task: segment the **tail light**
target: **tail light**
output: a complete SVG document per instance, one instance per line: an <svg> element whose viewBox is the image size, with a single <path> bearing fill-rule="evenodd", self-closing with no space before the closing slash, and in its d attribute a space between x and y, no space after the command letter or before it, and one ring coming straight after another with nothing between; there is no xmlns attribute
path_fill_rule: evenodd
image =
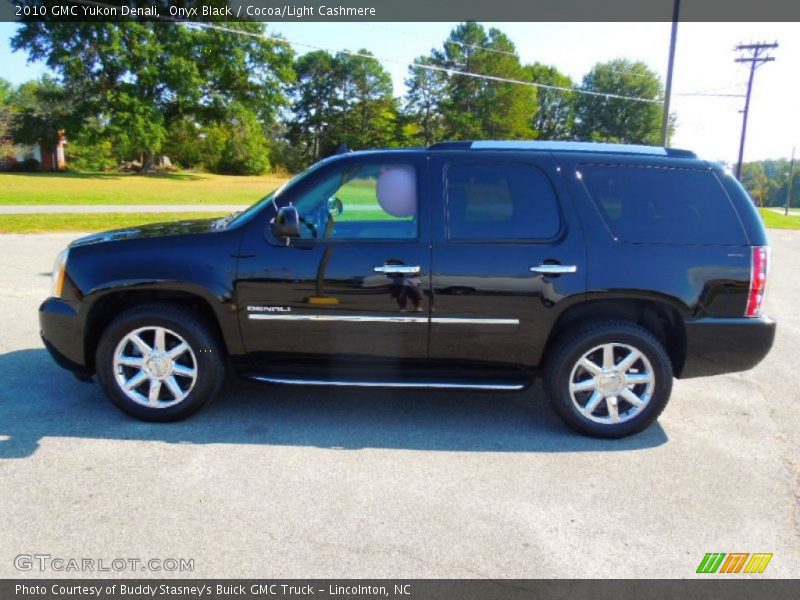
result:
<svg viewBox="0 0 800 600"><path fill-rule="evenodd" d="M769 246L760 246L758 247L752 247L751 272L749 292L745 317L754 317L759 315L763 301L769 266Z"/></svg>

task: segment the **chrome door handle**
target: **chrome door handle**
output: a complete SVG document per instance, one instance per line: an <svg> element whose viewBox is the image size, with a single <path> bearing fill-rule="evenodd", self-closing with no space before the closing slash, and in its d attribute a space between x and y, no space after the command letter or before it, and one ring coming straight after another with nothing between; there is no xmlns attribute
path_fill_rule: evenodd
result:
<svg viewBox="0 0 800 600"><path fill-rule="evenodd" d="M420 266L402 265L386 265L373 267L376 273L393 274L419 274L421 269Z"/></svg>
<svg viewBox="0 0 800 600"><path fill-rule="evenodd" d="M549 275L557 275L577 272L577 265L545 264L540 264L542 265L530 267L530 271L535 273Z"/></svg>

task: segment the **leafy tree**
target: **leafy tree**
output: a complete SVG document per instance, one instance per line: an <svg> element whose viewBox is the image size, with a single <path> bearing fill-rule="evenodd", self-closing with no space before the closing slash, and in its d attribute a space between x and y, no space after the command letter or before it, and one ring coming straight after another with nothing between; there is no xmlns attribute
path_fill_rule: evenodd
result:
<svg viewBox="0 0 800 600"><path fill-rule="evenodd" d="M761 206L785 206L789 182L790 164L786 158L750 162L744 164L743 171L742 184L756 203ZM792 185L792 203L796 206L800 200L800 170L796 162L794 170Z"/></svg>
<svg viewBox="0 0 800 600"><path fill-rule="evenodd" d="M12 96L14 92L14 88L10 81L0 77L0 107L6 107L10 103Z"/></svg>
<svg viewBox="0 0 800 600"><path fill-rule="evenodd" d="M306 165L332 153L343 142L351 148L358 149L391 146L397 142L397 108L390 76L380 64L368 51L362 49L357 54L341 53L334 56L323 51L309 53L298 58L295 64L296 79L292 90L293 114L288 123L288 134L290 141L297 145Z"/></svg>
<svg viewBox="0 0 800 600"><path fill-rule="evenodd" d="M371 57L371 53L365 49L359 49L358 55L341 53L337 57L337 71L340 83L339 114L333 125L338 141L346 143L350 148L358 149L391 146L397 109L393 93L391 77L378 61Z"/></svg>
<svg viewBox="0 0 800 600"><path fill-rule="evenodd" d="M758 206L764 206L768 194L770 190L770 180L766 174L763 163L756 162L743 164L742 183Z"/></svg>
<svg viewBox="0 0 800 600"><path fill-rule="evenodd" d="M298 148L306 164L315 162L335 148L330 129L338 109L336 104L339 84L338 79L334 74L337 69L335 57L325 51L315 51L298 57L294 66L296 78L291 91L293 100L293 117L289 123L288 134L290 139Z"/></svg>
<svg viewBox="0 0 800 600"><path fill-rule="evenodd" d="M537 91L537 108L531 123L532 129L536 132L539 139L550 140L569 140L574 138L575 132L575 114L577 97L577 93L540 87ZM531 81L542 84L564 88L573 88L574 84L570 77L562 73L554 67L538 63L525 66L526 77Z"/></svg>
<svg viewBox="0 0 800 600"><path fill-rule="evenodd" d="M259 23L226 23L226 27L243 33L181 26L168 23L129 22L113 23L26 22L11 41L14 49L27 49L31 59L43 61L60 76L74 106L80 114L99 115L122 146L143 156L145 171L153 165L155 155L162 150L168 128L176 121L187 119L200 123L222 122L227 116L227 107L235 101L258 115L266 123L274 119L284 102L283 86L291 77L291 52L285 44L261 36L263 25Z"/></svg>
<svg viewBox="0 0 800 600"><path fill-rule="evenodd" d="M607 96L580 94L576 102L577 137L588 140L661 145L662 106L660 102L645 102ZM661 101L665 97L659 77L642 62L635 62L625 59L617 59L604 63L597 63L583 79L582 90Z"/></svg>
<svg viewBox="0 0 800 600"><path fill-rule="evenodd" d="M75 121L76 116L63 87L50 76L45 75L41 79L24 83L19 86L13 100L17 116L13 134L16 141L25 144L35 144L41 142L47 145L52 145L57 141L59 132Z"/></svg>
<svg viewBox="0 0 800 600"><path fill-rule="evenodd" d="M230 114L230 126L223 129L226 139L217 165L215 170L226 173L244 175L253 175L265 173L269 168L269 149L259 121L255 113L240 105L231 107Z"/></svg>
<svg viewBox="0 0 800 600"><path fill-rule="evenodd" d="M115 145L115 141L108 133L106 125L99 117L88 117L76 134L70 136L66 148L68 169L79 171L103 171L112 169L125 157Z"/></svg>
<svg viewBox="0 0 800 600"><path fill-rule="evenodd" d="M166 132L166 137L163 147L164 154L168 156L173 164L185 168L196 167L203 164L203 153L202 148L204 141L202 137L202 129L199 124L191 120L174 121L169 125Z"/></svg>
<svg viewBox="0 0 800 600"><path fill-rule="evenodd" d="M11 131L13 123L13 117L10 102L11 95L13 91L13 87L10 82L0 77L0 159L1 159L13 153L13 145L11 139Z"/></svg>
<svg viewBox="0 0 800 600"><path fill-rule="evenodd" d="M444 126L441 111L447 80L444 72L413 65L409 69L409 74L405 82L407 89L405 100L405 114L409 120L409 125L416 125L416 131L411 132L409 136L427 146L443 138ZM421 65L433 65L434 61L429 57L422 56L416 59L415 63Z"/></svg>
<svg viewBox="0 0 800 600"><path fill-rule="evenodd" d="M535 135L530 122L536 110L536 89L532 86L486 79L469 75L474 74L514 80L523 80L525 75L514 45L506 35L496 28L485 30L483 26L474 22L465 22L456 27L445 42L442 50L433 52L432 61L437 65L450 71L447 81L445 96L441 104L447 136L455 139L506 138L530 138Z"/></svg>

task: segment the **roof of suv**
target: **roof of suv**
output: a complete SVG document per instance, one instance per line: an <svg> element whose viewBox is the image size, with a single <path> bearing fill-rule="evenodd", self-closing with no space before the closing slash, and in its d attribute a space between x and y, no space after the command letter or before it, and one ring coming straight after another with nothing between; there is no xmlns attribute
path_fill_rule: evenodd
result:
<svg viewBox="0 0 800 600"><path fill-rule="evenodd" d="M551 141L521 140L498 141L486 140L484 141L457 141L436 143L428 147L428 150L522 150L572 152L589 152L623 154L630 154L686 158L697 158L694 152L687 150L654 146L589 142Z"/></svg>

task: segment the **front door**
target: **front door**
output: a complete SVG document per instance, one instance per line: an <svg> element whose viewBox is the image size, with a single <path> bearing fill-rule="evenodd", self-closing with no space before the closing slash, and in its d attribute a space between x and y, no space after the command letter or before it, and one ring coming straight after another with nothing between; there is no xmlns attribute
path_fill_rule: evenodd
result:
<svg viewBox="0 0 800 600"><path fill-rule="evenodd" d="M432 277L433 299L430 358L537 366L552 326L563 306L584 294L586 279L586 253L581 231L553 158L549 154L470 152L432 154L431 167L434 225Z"/></svg>
<svg viewBox="0 0 800 600"><path fill-rule="evenodd" d="M263 216L249 225L240 252L237 298L243 340L248 351L297 356L316 356L334 360L361 357L384 359L423 358L427 355L429 320L430 248L427 206L427 166L423 154L373 154L340 158L317 170L280 194L275 203L278 207L293 204L301 217L301 239L275 239L268 224L275 215L275 207L268 207Z"/></svg>

